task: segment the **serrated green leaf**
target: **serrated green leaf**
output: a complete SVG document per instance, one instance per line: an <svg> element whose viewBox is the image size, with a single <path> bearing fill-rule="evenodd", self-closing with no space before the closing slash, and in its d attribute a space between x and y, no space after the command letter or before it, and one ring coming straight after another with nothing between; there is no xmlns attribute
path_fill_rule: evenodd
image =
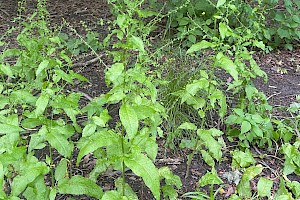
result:
<svg viewBox="0 0 300 200"><path fill-rule="evenodd" d="M78 175L74 175L76 176L71 177L71 179L64 179L59 182L57 188L59 193L64 194L83 195L87 195L99 199L103 196L103 192L102 190L96 183L89 179Z"/></svg>
<svg viewBox="0 0 300 200"><path fill-rule="evenodd" d="M211 48L215 46L214 44L205 40L202 40L201 42L194 44L188 49L186 53L189 54L190 54L194 52L198 51L202 49Z"/></svg>
<svg viewBox="0 0 300 200"><path fill-rule="evenodd" d="M241 127L241 134L243 134L251 130L251 124L247 121L243 121Z"/></svg>
<svg viewBox="0 0 300 200"><path fill-rule="evenodd" d="M36 71L36 76L38 76L42 71L48 67L49 63L49 61L47 60L43 60L39 65L37 70Z"/></svg>
<svg viewBox="0 0 300 200"><path fill-rule="evenodd" d="M129 41L133 47L134 48L140 51L141 52L145 52L144 45L144 44L141 38L140 37L132 36L129 38Z"/></svg>
<svg viewBox="0 0 300 200"><path fill-rule="evenodd" d="M241 167L243 168L247 167L256 162L252 155L252 153L247 149L245 152L236 150L233 152L232 165L233 167L237 168Z"/></svg>
<svg viewBox="0 0 300 200"><path fill-rule="evenodd" d="M50 131L46 133L45 137L46 139L50 144L53 147L61 154L65 157L68 158L70 158L73 151L73 143L70 143L67 138L63 135L57 132L52 129L50 129Z"/></svg>
<svg viewBox="0 0 300 200"><path fill-rule="evenodd" d="M203 142L208 149L209 151L216 160L220 161L220 160L222 156L222 150L221 152L222 145L215 140L212 136L212 132L209 130L198 129L197 132L197 134Z"/></svg>
<svg viewBox="0 0 300 200"><path fill-rule="evenodd" d="M120 119L126 131L128 138L131 139L135 136L138 130L139 124L138 117L137 119L137 114L136 114L134 109L129 105L125 104L123 104L120 109L119 112Z"/></svg>
<svg viewBox="0 0 300 200"><path fill-rule="evenodd" d="M226 3L226 0L218 0L216 7L218 8Z"/></svg>
<svg viewBox="0 0 300 200"><path fill-rule="evenodd" d="M207 172L205 175L201 177L198 183L200 187L202 187L208 185L215 185L222 184L223 182L218 176L215 169L213 167L211 172Z"/></svg>
<svg viewBox="0 0 300 200"><path fill-rule="evenodd" d="M197 130L197 126L195 124L187 122L185 122L178 127L180 129L193 130Z"/></svg>
<svg viewBox="0 0 300 200"><path fill-rule="evenodd" d="M238 73L236 68L238 67L233 63L234 62L222 53L221 52L217 54L216 59L215 65L222 68L226 71L232 76L235 81L239 80L238 79Z"/></svg>
<svg viewBox="0 0 300 200"><path fill-rule="evenodd" d="M124 158L125 165L131 169L134 173L142 178L146 186L149 188L156 199L160 199L160 182L159 173L157 169L150 159L143 154L139 153L140 154L131 154L127 157Z"/></svg>
<svg viewBox="0 0 300 200"><path fill-rule="evenodd" d="M261 41L257 41L256 39L253 43L253 45L263 50L265 50L265 44Z"/></svg>
<svg viewBox="0 0 300 200"><path fill-rule="evenodd" d="M46 108L48 104L49 100L49 95L45 93L42 93L36 102L36 108L35 112L36 116L38 116L42 115Z"/></svg>
<svg viewBox="0 0 300 200"><path fill-rule="evenodd" d="M58 181L62 180L62 179L66 178L67 174L68 176L67 165L67 160L64 158L63 158L58 165L55 170L55 180Z"/></svg>
<svg viewBox="0 0 300 200"><path fill-rule="evenodd" d="M271 193L271 189L273 185L273 181L265 178L261 177L258 182L257 187L258 195L261 197L267 196L270 197Z"/></svg>
<svg viewBox="0 0 300 200"><path fill-rule="evenodd" d="M105 77L108 83L108 84L112 83L116 85L119 81L120 83L124 80L119 80L123 72L124 68L124 64L122 63L116 63L114 64L109 68L105 74Z"/></svg>

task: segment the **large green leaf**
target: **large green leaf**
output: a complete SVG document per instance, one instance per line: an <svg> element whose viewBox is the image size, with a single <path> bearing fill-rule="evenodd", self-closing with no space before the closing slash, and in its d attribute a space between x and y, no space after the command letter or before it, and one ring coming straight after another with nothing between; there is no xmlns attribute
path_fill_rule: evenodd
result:
<svg viewBox="0 0 300 200"><path fill-rule="evenodd" d="M258 195L261 197L267 196L270 197L271 193L271 189L273 185L273 181L265 178L261 177L258 182L257 187Z"/></svg>
<svg viewBox="0 0 300 200"><path fill-rule="evenodd" d="M8 134L18 132L23 131L23 129L17 126L16 126L9 124L0 124L0 135L3 134Z"/></svg>
<svg viewBox="0 0 300 200"><path fill-rule="evenodd" d="M36 76L38 76L42 71L48 67L49 63L49 61L47 60L43 60L39 65L37 70L36 71Z"/></svg>
<svg viewBox="0 0 300 200"><path fill-rule="evenodd" d="M58 165L55 170L55 180L58 181L59 181L66 177L67 174L68 176L67 165L67 160L64 158L63 158Z"/></svg>
<svg viewBox="0 0 300 200"><path fill-rule="evenodd" d="M234 79L235 80L237 81L238 79L238 73L236 68L238 67L233 63L234 62L222 53L220 53L222 52L218 53L216 57L216 61L215 65L220 67L227 71Z"/></svg>
<svg viewBox="0 0 300 200"><path fill-rule="evenodd" d="M93 152L99 148L102 147L112 145L117 146L115 145L120 145L119 142L119 136L115 133L112 131L103 130L93 134L93 135L87 138L81 138L78 142L77 146L80 150L78 155L76 164L78 165L82 157L88 154L89 153Z"/></svg>
<svg viewBox="0 0 300 200"><path fill-rule="evenodd" d="M25 190L28 185L29 184L33 182L38 176L43 175L44 175L49 172L49 168L47 167L45 163L40 162L33 156L28 155L26 160L20 160L18 164L21 168L18 175L14 178L12 184L11 189L12 187L11 195L13 196L17 196Z"/></svg>
<svg viewBox="0 0 300 200"><path fill-rule="evenodd" d="M48 132L47 132L45 136L47 141L49 142L51 146L55 148L58 152L67 158L70 158L73 150L73 143L70 143L67 138L63 135L57 132L56 133L53 129Z"/></svg>
<svg viewBox="0 0 300 200"><path fill-rule="evenodd" d="M124 104L123 104L120 109L119 111L120 119L122 123L123 127L124 126L127 133L128 138L131 139L135 136L138 130L138 128L139 124L137 115L134 109L130 105Z"/></svg>
<svg viewBox="0 0 300 200"><path fill-rule="evenodd" d="M64 194L83 195L88 195L95 198L99 199L103 196L103 192L102 190L96 183L89 179L78 175L76 175L71 178L72 179L64 179L59 182L57 188L59 193Z"/></svg>
<svg viewBox="0 0 300 200"><path fill-rule="evenodd" d="M36 102L36 108L35 112L36 116L38 116L42 115L46 108L48 104L49 100L49 95L46 93L42 93Z"/></svg>
<svg viewBox="0 0 300 200"><path fill-rule="evenodd" d="M140 37L132 36L130 36L132 37L128 39L128 41L133 47L134 48L140 51L140 52L144 52L145 51L144 46L144 44L141 38Z"/></svg>
<svg viewBox="0 0 300 200"><path fill-rule="evenodd" d="M131 169L135 174L141 177L146 185L151 191L156 199L160 199L160 181L158 169L155 166L150 159L143 154L141 153L134 153L136 154L131 154L127 157L124 158L125 165Z"/></svg>
<svg viewBox="0 0 300 200"><path fill-rule="evenodd" d="M203 142L208 149L209 151L216 160L220 161L220 160L222 156L222 150L221 152L222 145L212 137L212 131L208 130L198 129L197 132L197 134Z"/></svg>
<svg viewBox="0 0 300 200"><path fill-rule="evenodd" d="M246 169L242 176L241 180L238 185L237 190L240 195L244 197L251 197L252 193L251 191L250 180L251 180L256 176L262 172L263 168L261 165L256 165L258 166L252 166Z"/></svg>
<svg viewBox="0 0 300 200"><path fill-rule="evenodd" d="M211 172L207 172L204 176L201 177L198 184L202 187L208 185L213 185L222 184L223 182L218 176L215 169L213 167Z"/></svg>
<svg viewBox="0 0 300 200"><path fill-rule="evenodd" d="M251 130L251 124L247 121L243 121L241 127L241 134L243 134Z"/></svg>
<svg viewBox="0 0 300 200"><path fill-rule="evenodd" d="M119 81L121 82L121 80L119 80L122 74L124 69L124 64L122 63L116 63L114 64L109 68L105 74L107 83L109 84L112 83L116 85L118 82Z"/></svg>

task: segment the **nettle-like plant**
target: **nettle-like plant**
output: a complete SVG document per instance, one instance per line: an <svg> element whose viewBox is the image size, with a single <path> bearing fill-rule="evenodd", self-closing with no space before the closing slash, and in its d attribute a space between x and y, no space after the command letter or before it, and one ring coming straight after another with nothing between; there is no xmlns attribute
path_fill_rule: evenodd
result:
<svg viewBox="0 0 300 200"><path fill-rule="evenodd" d="M137 199L136 195L125 181L126 172L129 168L134 173L142 178L145 184L151 191L155 199L160 199L162 189L165 198L176 199L177 193L173 186L180 187L181 183L180 179L172 174L171 170L164 167L157 169L154 163L158 149L156 138L163 131L158 127L166 116L164 107L157 100L157 91L155 81L156 75L150 73L150 64L151 64L144 40L150 29L138 18L134 18L136 13L142 20L144 18L143 11L138 8L142 5L143 1L129 1L125 0L120 4L110 2L116 16L112 33L108 35L104 42L105 46L112 42L112 37L116 36L117 41L113 42L112 49L109 53L113 55L114 63L106 70L105 75L106 84L111 88L110 91L97 97L93 100L82 110L88 114L88 120L82 134L82 138L78 141L77 146L80 149L77 160L78 165L83 156L93 152L97 160L96 166L90 175L91 180L96 180L99 175L109 169L121 171L121 177L115 180L116 190L106 191L101 199ZM109 110L114 104L118 111ZM161 187L161 180L165 178L165 185ZM107 123L113 117L114 123Z"/></svg>
<svg viewBox="0 0 300 200"><path fill-rule="evenodd" d="M16 39L19 46L16 48L7 48L1 53L0 58L1 89L0 142L0 183L1 187L0 194L0 199L17 199L21 198L32 199L55 199L56 192L65 193L67 185L61 179L66 176L66 171L62 172L54 169L55 165L53 160L54 150L66 160L70 160L73 153L74 145L70 139L73 134L81 129L76 120L76 115L80 113L78 103L81 95L77 93L63 93L65 84L74 84L74 78L83 81L87 81L84 77L70 70L71 60L60 47L60 40L48 27L46 1L40 0L38 3L38 10L27 20L23 20L20 24L21 31ZM49 150L49 154L43 159L38 158L38 149L44 151ZM92 185L93 182L82 177L83 182ZM44 181L45 176L49 177L50 186Z"/></svg>

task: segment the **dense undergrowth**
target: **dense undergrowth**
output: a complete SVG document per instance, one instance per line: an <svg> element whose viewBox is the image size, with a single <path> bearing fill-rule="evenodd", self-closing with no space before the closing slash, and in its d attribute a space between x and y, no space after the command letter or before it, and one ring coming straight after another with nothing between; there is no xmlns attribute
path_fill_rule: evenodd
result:
<svg viewBox="0 0 300 200"><path fill-rule="evenodd" d="M232 152L232 169L223 178L236 184L236 191L227 199L258 199L264 197L280 200L300 198L300 182L289 180L288 175L293 174L300 175L299 131L300 103L294 102L287 110L294 118L282 120L272 118L272 107L268 104L266 96L255 88L252 79L262 77L267 81L266 73L261 70L251 55L256 51L268 52L276 48L284 47L292 49L299 39L299 2L286 0L283 4L276 1L262 1L252 2L219 0L215 1L174 1L159 3L153 0L148 2L141 0L114 0L108 1L114 16L109 33L103 41L99 41L97 33L92 32L75 39L60 31L62 27L50 28L48 24L47 0L39 0L36 12L27 19L18 18L19 26L11 29L1 39L0 72L0 138L0 199L54 199L59 194L87 195L99 199L139 199L125 180L125 173L128 169L141 178L156 199L175 199L180 198L203 199L215 199L222 190L223 182L214 167L223 161L222 154L229 140L238 144ZM186 161L188 170L195 154L199 155L212 170L199 179L199 190L178 196L177 191L182 185L181 180L168 168L154 166L158 150L157 138L166 139L168 148L191 149ZM109 91L93 99L83 109L79 102L83 94L70 89L77 82L86 82L86 78L72 70L72 56L90 50L106 66L97 52L105 50L114 62L105 69L105 80ZM275 143L283 161L280 182L276 187L274 181L267 177L260 176L265 166L259 165L249 149L255 147L271 152L275 150ZM76 165L80 164L83 157L92 153L97 160L96 165L88 177L72 174L72 158L77 151ZM97 184L97 178L108 170L120 171L121 175L115 182L115 190L105 191ZM17 29L21 29L16 39L18 45L13 47L4 41ZM36 150L49 148L49 154L44 160L37 157ZM255 190L251 187L250 182L259 175L259 179ZM163 38L154 44L152 39L154 32ZM20 12L26 8L26 0L20 3ZM119 110L112 113L110 105L115 105ZM207 193L202 188L208 185L210 189ZM158 24L165 26L163 30L158 29ZM78 121L78 116L83 116L84 121ZM62 25L71 29L67 22ZM277 11L277 5L282 7Z"/></svg>

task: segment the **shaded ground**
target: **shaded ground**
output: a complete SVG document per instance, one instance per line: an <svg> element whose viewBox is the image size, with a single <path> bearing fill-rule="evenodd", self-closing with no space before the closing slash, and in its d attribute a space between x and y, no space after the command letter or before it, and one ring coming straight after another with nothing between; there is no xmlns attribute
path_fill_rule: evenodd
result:
<svg viewBox="0 0 300 200"><path fill-rule="evenodd" d="M265 70L269 77L269 82L265 83L261 80L256 80L255 83L258 88L265 92L268 98L270 103L276 107L281 106L287 106L295 100L296 95L300 95L300 51L297 49L292 51L279 51L273 52L267 55L257 54L255 57L259 65ZM60 26L63 22L63 18L81 35L85 35L86 31L85 24L90 30L100 32L100 39L106 35L106 27L98 25L101 17L106 23L110 18L109 9L104 1L86 0L49 0L48 5L52 26ZM179 193L182 194L196 189L199 178L204 175L209 168L199 156L195 156L191 166L191 173L189 177L185 178L186 168L186 157L188 152L177 150L171 151L164 148L164 141L161 139L160 144L159 154L156 162L157 166L169 166L175 173L181 177L183 186ZM76 68L75 70L80 72L90 80L88 84L75 86L75 89L80 91L86 94L86 101L89 101L89 97L95 97L107 90L104 83L104 65L97 61L84 65L96 57L91 54L87 55L81 55L73 58ZM0 0L0 34L4 33L6 29L15 24L10 20L17 16L17 1L10 1ZM267 168L262 172L275 181L279 180L278 174L282 164L279 160L270 157L258 162ZM126 176L133 189L137 192L140 199L152 199L152 196L147 189L141 182L139 177L134 176L130 171ZM220 177L226 172L231 171L231 162L230 146L224 151L223 161L221 165L217 167L217 171ZM74 168L74 173L83 174L87 174L96 163L92 156L87 156L83 160L79 168ZM113 188L113 181L120 175L116 174L105 174L99 178L98 183L102 186L104 190L109 190ZM224 179L225 184L224 189L224 195L220 196L219 199L226 199L235 186ZM28 9L25 13L29 14L36 5L36 1L28 0L26 7ZM260 154L259 150L252 149L254 154ZM68 29L65 29L61 31L67 31L71 34L76 34ZM67 199L67 196L60 196L56 199ZM76 199L90 199L87 197L76 197ZM102 56L103 52L96 52ZM236 144L227 144L231 146ZM103 59L106 59L104 55Z"/></svg>

